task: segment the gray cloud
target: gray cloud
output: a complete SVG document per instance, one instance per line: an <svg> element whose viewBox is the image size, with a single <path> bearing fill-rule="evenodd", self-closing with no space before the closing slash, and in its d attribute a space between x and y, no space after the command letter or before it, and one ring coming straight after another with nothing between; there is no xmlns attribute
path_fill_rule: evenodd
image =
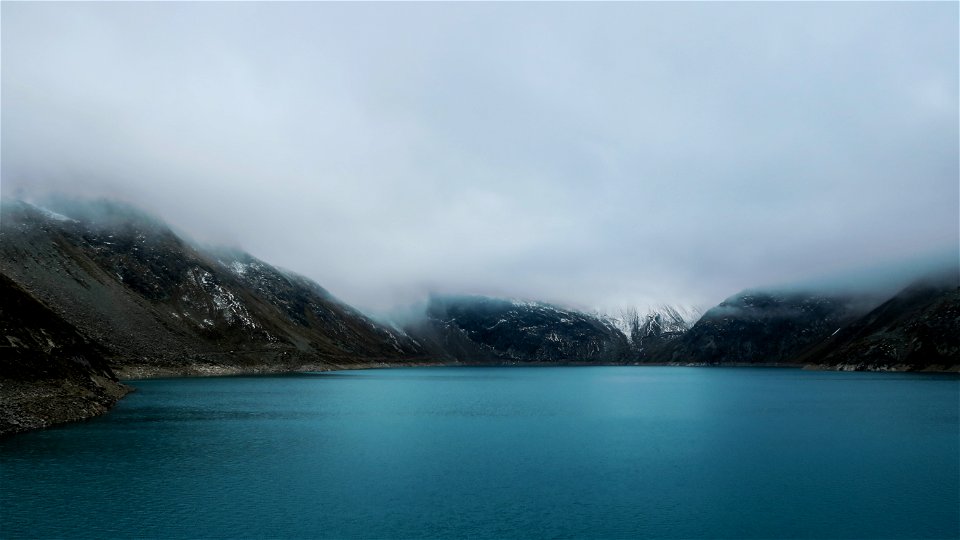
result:
<svg viewBox="0 0 960 540"><path fill-rule="evenodd" d="M259 257L312 277L343 299L373 312L418 299L428 291L497 294L538 298L587 307L668 302L711 304L742 288L800 280L958 249L958 145L958 6L954 3L543 4L139 3L4 3L2 17L2 195L37 196L52 191L118 198L145 207L204 241L238 244Z"/></svg>

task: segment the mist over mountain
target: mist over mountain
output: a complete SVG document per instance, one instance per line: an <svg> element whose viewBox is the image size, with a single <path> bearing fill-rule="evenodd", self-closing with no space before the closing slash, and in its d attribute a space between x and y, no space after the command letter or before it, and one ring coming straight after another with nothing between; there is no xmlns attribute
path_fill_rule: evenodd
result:
<svg viewBox="0 0 960 540"><path fill-rule="evenodd" d="M2 206L2 270L106 347L115 365L178 369L191 365L217 365L228 350L232 356L225 364L277 366L318 363L425 360L468 362L572 362L817 363L807 352L816 345L824 355L823 339L857 321L901 290L903 284L947 292L958 283L958 267L942 257L872 268L831 279L820 278L792 285L746 290L708 310L672 305L622 309L614 315L539 302L474 296L436 294L401 311L402 316L377 322L336 299L324 287L291 271L279 269L236 248L210 248L185 240L159 219L132 206L113 201L54 197L41 206L6 200Z"/></svg>
<svg viewBox="0 0 960 540"><path fill-rule="evenodd" d="M960 243L958 88L956 3L509 3L399 4L357 3L10 3L4 4L2 61L3 196L29 199L51 194L115 198L142 208L203 243L234 245L278 267L296 269L355 307L379 315L438 294L533 299L587 311L717 304L736 290L776 286L951 251Z"/></svg>
<svg viewBox="0 0 960 540"><path fill-rule="evenodd" d="M759 291L746 291L728 299L710 310L680 339L666 347L660 354L665 360L702 362L711 364L730 363L751 363L790 364L808 347L865 313L857 299L805 293L782 293Z"/></svg>
<svg viewBox="0 0 960 540"><path fill-rule="evenodd" d="M613 363L631 361L632 355L627 338L617 327L606 320L573 310L561 308L550 304L472 296L438 296L430 299L423 320L408 324L406 328L410 335L417 336L439 354L448 354L460 361L569 363Z"/></svg>
<svg viewBox="0 0 960 540"><path fill-rule="evenodd" d="M636 308L621 309L617 315L607 315L606 318L614 323L629 339L634 355L642 358L650 355L660 347L687 332L702 315L703 310L697 307L675 306L664 304L654 307L649 307L645 313Z"/></svg>
<svg viewBox="0 0 960 540"><path fill-rule="evenodd" d="M0 538L664 538L960 538L960 75L960 2L624 2L0 1Z"/></svg>
<svg viewBox="0 0 960 540"><path fill-rule="evenodd" d="M236 248L208 248L185 240L162 221L131 206L106 200L62 200L48 208L20 201L0 202L0 319L5 340L0 368L0 398L6 411L0 419L0 434L101 413L127 391L116 377L323 370L344 367L428 364L709 364L808 365L831 369L957 370L960 366L960 270L951 265L915 276L909 286L886 297L878 287L814 290L808 287L745 290L703 313L696 309L665 305L642 311L636 307L611 315L540 302L473 295L435 295L407 309L397 320L379 322L342 302L322 286L294 272L278 268Z"/></svg>
<svg viewBox="0 0 960 540"><path fill-rule="evenodd" d="M660 347L653 354L662 361L714 364L809 364L856 369L934 369L960 365L960 266L955 263L916 275L906 287L887 297L883 296L884 287L856 287L843 292L832 286L816 292L808 286L784 289L748 290L733 296L703 314L696 324L676 340Z"/></svg>
<svg viewBox="0 0 960 540"><path fill-rule="evenodd" d="M951 273L930 275L919 279L853 323L839 329L815 347L805 352L798 360L828 366L840 365L854 369L866 366L945 366L956 365L960 356L960 285L955 271Z"/></svg>
<svg viewBox="0 0 960 540"><path fill-rule="evenodd" d="M764 290L781 292L786 294L797 293L817 294L858 298L867 307L881 303L905 288L920 282L942 285L954 284L960 271L960 244L912 258L891 258L882 262L829 274L819 273L794 282L764 286Z"/></svg>
<svg viewBox="0 0 960 540"><path fill-rule="evenodd" d="M420 349L406 338L369 319L338 300L314 282L237 251L203 252L187 243L158 220L128 206L106 201L74 202L56 207L79 218L17 201L4 202L0 216L0 270L105 348L112 366L169 369L175 372L240 366L270 369L313 363L320 365L388 360L398 361L420 355Z"/></svg>

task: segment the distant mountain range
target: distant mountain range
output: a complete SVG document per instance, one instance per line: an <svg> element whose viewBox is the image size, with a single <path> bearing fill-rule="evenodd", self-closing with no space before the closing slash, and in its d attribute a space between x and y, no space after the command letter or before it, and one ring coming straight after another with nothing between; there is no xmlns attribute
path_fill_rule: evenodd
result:
<svg viewBox="0 0 960 540"><path fill-rule="evenodd" d="M129 206L105 201L63 201L46 208L9 200L0 207L0 320L6 338L0 363L0 434L100 412L126 391L116 378L159 375L239 373L425 363L536 364L610 363L749 364L813 365L833 369L956 369L960 362L960 285L957 270L923 278L892 297L878 299L808 292L745 291L704 312L665 305L643 314L633 309L614 316L587 313L542 303L469 296L432 296L422 315L395 326L377 322L341 302L313 281L235 250L201 249L175 234L166 224Z"/></svg>

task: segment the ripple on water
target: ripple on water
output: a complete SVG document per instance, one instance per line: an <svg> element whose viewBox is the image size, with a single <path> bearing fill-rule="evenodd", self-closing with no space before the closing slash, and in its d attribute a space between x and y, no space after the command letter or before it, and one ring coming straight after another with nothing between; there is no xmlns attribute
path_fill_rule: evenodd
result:
<svg viewBox="0 0 960 540"><path fill-rule="evenodd" d="M579 367L575 368L428 368L360 371L309 375L137 381L138 390L103 418L0 440L0 534L3 538L144 536L169 538L218 537L753 537L960 537L960 466L959 462L960 386L955 376L806 372L798 370L698 369L647 367Z"/></svg>

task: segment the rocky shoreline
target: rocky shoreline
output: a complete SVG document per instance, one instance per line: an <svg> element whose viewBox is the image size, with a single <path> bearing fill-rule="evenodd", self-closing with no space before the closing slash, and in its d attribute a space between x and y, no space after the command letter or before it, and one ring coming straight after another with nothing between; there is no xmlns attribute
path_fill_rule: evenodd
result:
<svg viewBox="0 0 960 540"><path fill-rule="evenodd" d="M0 437L45 428L64 423L82 420L105 414L123 397L136 389L120 382L92 375L88 384L75 381L42 380L28 381L9 379L0 379Z"/></svg>
<svg viewBox="0 0 960 540"><path fill-rule="evenodd" d="M162 378L256 375L411 367L440 367L473 366L474 364L430 362L375 362L362 364L344 364L312 363L296 365L260 365L238 366L207 364L195 364L181 367L131 366L114 369L119 381L93 375L88 385L72 381L23 381L0 378L0 437L27 431L46 428L59 424L87 419L104 414L126 395L135 390L135 380ZM907 365L882 366L845 364L841 365L793 364L715 364L673 362L663 363L509 363L477 364L475 367L625 366L676 367L756 367L797 369L825 371L915 372L960 374L960 365L944 366L927 366L919 370Z"/></svg>
<svg viewBox="0 0 960 540"><path fill-rule="evenodd" d="M284 365L266 364L241 366L213 364L194 364L176 367L164 366L128 366L115 368L114 371L120 380L129 382L138 380L162 378L235 376L244 375L261 375L372 369L407 367L440 367L462 365L455 363L425 362L372 362L360 364L341 364L318 362L292 365Z"/></svg>
<svg viewBox="0 0 960 540"><path fill-rule="evenodd" d="M373 362L361 364L310 363L294 365L265 364L238 366L211 364L193 364L175 367L165 366L127 366L114 368L115 379L93 374L86 378L28 380L0 377L0 437L46 428L65 423L89 419L107 413L121 398L136 390L135 380L162 378L205 377L276 374L405 367L449 366L453 364L422 362Z"/></svg>
<svg viewBox="0 0 960 540"><path fill-rule="evenodd" d="M200 248L182 238L167 225L134 208L107 201L67 201L55 212L20 201L4 201L0 254L0 436L102 414L131 389L121 381L168 377L229 376L417 366L463 365L480 366L646 366L803 368L811 370L960 372L960 287L954 267L919 277L898 292L867 299L833 292L744 290L707 311L694 323L669 306L642 318L627 313L618 319L537 302L472 296L432 296L421 314L411 315L402 326L375 321L337 299L317 283L237 250Z"/></svg>
<svg viewBox="0 0 960 540"><path fill-rule="evenodd" d="M827 364L810 364L802 366L805 370L827 371L866 372L907 372L930 373L960 373L960 365L929 365L918 368L914 366L905 364L883 365L857 364L848 364L835 365Z"/></svg>

